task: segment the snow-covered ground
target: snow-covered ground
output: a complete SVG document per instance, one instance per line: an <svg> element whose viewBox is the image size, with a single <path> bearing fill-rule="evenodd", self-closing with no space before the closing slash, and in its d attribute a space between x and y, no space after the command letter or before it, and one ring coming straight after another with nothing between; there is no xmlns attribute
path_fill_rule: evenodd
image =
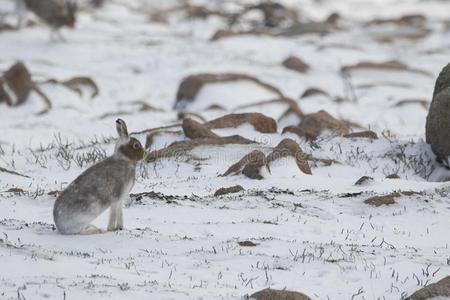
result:
<svg viewBox="0 0 450 300"><path fill-rule="evenodd" d="M201 19L186 19L181 12L170 14L167 23L152 22L150 16L160 9L172 7L177 1L113 0L98 10L86 9L80 12L76 29L62 31L67 42L49 42L49 29L42 24L17 31L0 31L0 71L5 71L19 59L26 64L37 83L52 79L65 80L75 76L90 76L98 85L101 93L92 99L55 84L38 84L53 102L53 108L45 114L36 114L42 110L42 100L34 92L23 106L11 108L0 102L0 167L17 173L0 172L0 299L240 299L266 287L299 291L314 299L401 299L417 290L450 274L450 184L443 182L450 173L437 164L429 147L424 141L426 102L430 102L437 73L450 61L449 1L352 0L340 1L287 0L281 2L301 12L303 20L321 21L334 11L342 16L338 29L324 36L273 37L261 35L246 35L210 41L215 31L227 26L225 20L217 16ZM246 73L276 87L285 95L297 101L306 114L324 109L335 117L348 120L375 131L380 136L378 140L352 139L325 134L312 143L292 134L281 134L283 127L297 122L287 118L278 124L278 133L262 134L245 124L235 129L213 130L221 136L239 134L259 144L197 147L189 155L142 164L138 167L137 181L124 210L126 230L88 236L62 236L55 231L52 216L54 191L60 191L86 168L114 150L115 118L124 118L131 133L181 123L174 108L178 86L183 78L194 73ZM273 99L274 93L248 81L207 85L186 108L207 120L232 112L261 112L278 120L286 108L279 105L258 105L243 109L237 106ZM305 153L339 162L328 166L311 162L313 176L301 174L292 160L280 160L262 180L252 180L242 176L219 176L250 151L257 149L267 154L286 136L296 140ZM403 34L405 29L392 24L373 26L366 25L371 19L400 17L407 14L426 15L425 28L431 32L422 39L397 38L390 42L380 42L380 37ZM353 70L348 78L341 75L340 68L363 61L383 62L392 60L406 63L411 71L385 70ZM397 191L411 192L396 199L397 204L375 207L363 203L368 198ZM302 74L284 68L281 63L289 55L299 56L312 67L308 73ZM186 139L182 133L159 135L148 150L162 149L173 141ZM201 0L194 3L214 8L233 9L251 1L223 1ZM13 1L0 0L0 13L5 21L14 24ZM219 197L213 196L217 188L241 185L246 191ZM319 88L330 94L299 98L310 87ZM362 185L353 184L364 175L374 177L372 181ZM106 212L94 224L104 228L107 222ZM208 110L209 105L223 103L224 110ZM151 105L157 110L140 110L141 102ZM255 247L242 247L240 241L252 241ZM401 179L386 179L389 174L397 174ZM144 145L146 135L136 134Z"/></svg>

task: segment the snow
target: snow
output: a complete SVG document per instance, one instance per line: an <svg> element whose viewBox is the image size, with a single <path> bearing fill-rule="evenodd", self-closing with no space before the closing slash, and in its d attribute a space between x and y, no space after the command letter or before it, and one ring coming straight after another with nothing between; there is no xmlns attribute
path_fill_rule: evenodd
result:
<svg viewBox="0 0 450 300"><path fill-rule="evenodd" d="M151 23L148 16L159 8L172 6L176 1L116 0L107 3L103 9L81 11L76 29L61 31L68 42L50 43L48 29L42 24L18 31L0 32L0 70L4 71L18 59L24 62L41 88L53 102L53 108L46 114L36 115L44 107L41 98L33 93L24 105L12 108L0 102L0 167L28 176L24 177L0 171L0 299L97 299L239 299L267 287L299 291L316 299L399 299L450 274L450 199L450 185L442 180L450 176L450 171L438 165L430 148L424 141L426 109L418 104L394 105L404 99L431 99L435 79L442 67L448 63L450 30L444 26L450 3L442 1L347 0L343 1L282 1L298 9L306 19L321 20L336 10L345 18L344 29L322 37L312 35L288 38L257 36L232 37L212 42L209 37L226 23L217 16L202 20L185 20L180 12L169 17L169 24ZM290 133L281 135L282 127L298 123L297 117L289 116L278 123L278 134L261 134L248 124L213 131L222 136L239 134L260 144L197 147L188 154L138 165L136 183L124 208L125 230L89 236L62 236L54 230L52 211L55 196L47 193L62 190L87 167L113 152L116 134L115 119L119 117L127 122L129 132L174 125L155 137L150 150L160 149L175 141L185 140L174 107L177 88L183 77L198 73L244 73L277 87L308 113L324 109L337 118L346 119L376 131L378 140L351 139L325 134L312 143ZM278 119L286 109L286 104L268 104L238 109L243 105L278 98L272 92L248 81L207 84L188 108L207 120L232 112L259 112ZM308 155L340 162L329 166L311 162L312 176L302 174L291 158L275 161L263 180L251 180L241 175L224 177L219 176L245 155L256 149L268 154L284 138L293 138ZM388 28L374 32L362 23L377 17L397 17L411 13L423 13L433 33L422 40L399 40L392 43L378 43L375 37ZM351 94L340 72L341 67L364 61L381 62L398 59L413 68L430 72L430 76L411 72L368 70L351 72L355 101L336 102L336 97L347 97ZM99 85L100 93L94 100L55 84L41 83L49 79L65 80L75 76L89 76ZM372 207L364 203L367 198L395 191L416 191L411 196L403 195L391 206ZM300 74L284 68L280 63L290 55L297 55L312 66L308 74ZM241 185L246 191L219 197L212 196L217 188ZM316 96L298 99L308 87L319 87L332 97ZM109 217L106 211L93 224L105 229ZM0 15L14 9L10 1L0 1ZM362 186L353 185L361 176L372 176L374 180ZM140 110L135 101L143 101L159 110ZM200 0L195 3L220 7L222 2ZM237 242L248 240L257 243L256 247L241 247ZM220 104L226 111L206 110L214 103ZM235 8L246 1L236 1L222 5ZM146 134L140 133L135 135L145 145ZM389 174L398 174L401 179L385 179ZM15 18L7 14L5 20L14 24ZM21 193L7 192L12 188L21 188ZM138 195L154 191L158 196ZM360 86L375 83L376 87L366 88Z"/></svg>

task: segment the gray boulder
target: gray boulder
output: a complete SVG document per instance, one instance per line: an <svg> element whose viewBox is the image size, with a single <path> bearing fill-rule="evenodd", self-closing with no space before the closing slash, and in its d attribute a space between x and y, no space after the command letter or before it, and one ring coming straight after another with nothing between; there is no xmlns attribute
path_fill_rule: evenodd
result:
<svg viewBox="0 0 450 300"><path fill-rule="evenodd" d="M433 97L430 107L426 122L426 142L430 144L433 152L435 153L439 161L442 161L445 165L450 166L450 159L449 161L450 153L450 63L447 66L443 68L436 81Z"/></svg>
<svg viewBox="0 0 450 300"><path fill-rule="evenodd" d="M430 299L436 297L450 297L450 276L448 276L435 283L429 285L417 291L405 300L425 300Z"/></svg>
<svg viewBox="0 0 450 300"><path fill-rule="evenodd" d="M248 299L255 300L311 300L311 298L301 293L293 291L283 290L276 290L268 288L263 290L262 290L251 295Z"/></svg>

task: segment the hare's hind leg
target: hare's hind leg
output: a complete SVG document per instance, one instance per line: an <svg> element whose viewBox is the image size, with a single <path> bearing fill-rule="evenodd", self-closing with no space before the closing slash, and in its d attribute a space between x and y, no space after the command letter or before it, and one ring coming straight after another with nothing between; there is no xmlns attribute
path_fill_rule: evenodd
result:
<svg viewBox="0 0 450 300"><path fill-rule="evenodd" d="M91 224L86 227L80 232L81 235L85 235L98 234L103 233L103 231L95 226Z"/></svg>

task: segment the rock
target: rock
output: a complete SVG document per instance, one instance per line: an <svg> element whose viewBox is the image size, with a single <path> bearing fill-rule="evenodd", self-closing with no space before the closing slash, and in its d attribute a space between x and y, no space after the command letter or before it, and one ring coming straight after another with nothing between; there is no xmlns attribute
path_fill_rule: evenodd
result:
<svg viewBox="0 0 450 300"><path fill-rule="evenodd" d="M13 31L17 30L17 28L9 24L4 23L0 23L0 32L7 31Z"/></svg>
<svg viewBox="0 0 450 300"><path fill-rule="evenodd" d="M298 17L296 12L287 8L280 3L267 1L268 2L263 2L254 6L250 7L250 9L258 9L262 11L264 15L264 26L272 28L279 27L281 26L283 22L289 21L291 23L298 23Z"/></svg>
<svg viewBox="0 0 450 300"><path fill-rule="evenodd" d="M290 26L283 28L279 28L275 30L268 28L253 28L249 30L238 30L240 31L225 29L219 30L212 36L211 40L217 40L228 37L244 35L261 35L275 37L279 36L282 37L291 37L304 35L311 34L321 35L322 36L328 34L331 30L335 28L334 24L330 23L326 21L322 22L318 22L294 23Z"/></svg>
<svg viewBox="0 0 450 300"><path fill-rule="evenodd" d="M395 204L395 198L397 198L401 196L401 194L397 192L395 192L390 194L382 196L375 196L365 200L364 203L377 207L384 205L388 205Z"/></svg>
<svg viewBox="0 0 450 300"><path fill-rule="evenodd" d="M164 24L168 24L169 22L167 14L158 12L154 12L156 13L152 13L149 17L149 20L152 22Z"/></svg>
<svg viewBox="0 0 450 300"><path fill-rule="evenodd" d="M21 62L17 62L0 77L0 102L4 101L10 106L18 106L26 102L32 90L33 91L38 94L45 104L45 108L38 114L42 114L48 111L53 106L50 100L33 81L30 73L25 65ZM76 82L68 81L62 83L71 89ZM50 83L61 83L54 80L49 80Z"/></svg>
<svg viewBox="0 0 450 300"><path fill-rule="evenodd" d="M317 95L322 95L328 97L329 97L329 94L323 90L319 88L312 87L307 89L306 89L300 97L301 98L305 98Z"/></svg>
<svg viewBox="0 0 450 300"><path fill-rule="evenodd" d="M3 77L0 77L0 102L4 101L10 106L17 106L23 104L27 100L30 93L32 91L36 92L41 98L45 103L46 107L38 114L42 114L48 111L53 106L50 100L31 79L31 74L22 62L18 62L3 74Z"/></svg>
<svg viewBox="0 0 450 300"><path fill-rule="evenodd" d="M432 28L429 28L427 18L423 15L416 14L414 15L406 15L399 18L385 19L375 19L367 23L366 26L375 27L370 29L369 32L377 40L381 42L397 42L401 39L407 39L414 40L423 39L433 32Z"/></svg>
<svg viewBox="0 0 450 300"><path fill-rule="evenodd" d="M103 6L105 1L106 0L91 0L90 2L93 7L95 8L99 8Z"/></svg>
<svg viewBox="0 0 450 300"><path fill-rule="evenodd" d="M256 179L260 180L264 178L260 173L260 169L264 166L267 168L266 158L263 152L255 150L244 156L241 160L229 167L229 169L221 176L237 175L241 173L251 179Z"/></svg>
<svg viewBox="0 0 450 300"><path fill-rule="evenodd" d="M444 163L446 166L450 166L450 140L449 136L450 128L450 64L448 64L440 73L436 81L432 100L426 122L426 142L430 144L432 150L440 161Z"/></svg>
<svg viewBox="0 0 450 300"><path fill-rule="evenodd" d="M377 70L398 71L405 71L420 74L427 76L432 76L429 72L421 69L413 68L401 62L394 60L389 61L381 62L362 61L356 64L352 65L344 66L341 68L341 72L348 73L357 70Z"/></svg>
<svg viewBox="0 0 450 300"><path fill-rule="evenodd" d="M217 190L214 194L214 196L219 196L232 193L237 193L245 190L244 189L241 185L236 185L226 188L221 188Z"/></svg>
<svg viewBox="0 0 450 300"><path fill-rule="evenodd" d="M291 26L294 24L298 24L298 15L295 9L289 9L277 1L261 1L260 3L253 5L249 5L239 13L233 15L229 20L229 25L236 27L236 25L242 25L238 27L242 27L244 25L250 26L254 30L262 27L264 28L271 29L289 26ZM258 21L245 24L245 17L248 13L252 13L258 9L263 16L262 22Z"/></svg>
<svg viewBox="0 0 450 300"><path fill-rule="evenodd" d="M34 89L34 84L31 78L31 74L26 67L22 62L17 62L0 77L0 102L4 101L10 106L16 106L20 105L26 101L30 93Z"/></svg>
<svg viewBox="0 0 450 300"><path fill-rule="evenodd" d="M306 73L310 68L311 67L299 58L294 56L291 56L289 57L282 62L283 66L291 70L293 70L302 73Z"/></svg>
<svg viewBox="0 0 450 300"><path fill-rule="evenodd" d="M12 188L8 188L10 189L6 190L6 192L18 194L22 194L26 192L23 189L15 187Z"/></svg>
<svg viewBox="0 0 450 300"><path fill-rule="evenodd" d="M268 288L263 290L262 290L253 294L249 297L249 300L304 300L311 300L311 298L307 296L302 293L292 291L284 290L276 290Z"/></svg>
<svg viewBox="0 0 450 300"><path fill-rule="evenodd" d="M245 247L254 247L258 245L259 244L254 243L250 241L241 241L237 243L240 245L238 246Z"/></svg>
<svg viewBox="0 0 450 300"><path fill-rule="evenodd" d="M336 26L339 21L342 18L339 13L335 12L333 12L328 16L324 22L331 25Z"/></svg>
<svg viewBox="0 0 450 300"><path fill-rule="evenodd" d="M266 162L265 157L259 156L257 159L246 164L242 170L242 174L251 179L255 179L259 180L263 179L263 177L260 173L261 167L265 167L270 171L269 167L268 167Z"/></svg>
<svg viewBox="0 0 450 300"><path fill-rule="evenodd" d="M142 100L135 100L137 101L132 101L128 103L132 106L138 107L138 111L141 112L149 111L156 112L164 112L164 110L160 108L155 107L152 105ZM95 97L95 94L94 94L90 97Z"/></svg>
<svg viewBox="0 0 450 300"><path fill-rule="evenodd" d="M163 23L168 23L170 15L175 13L179 14L179 13L183 14L186 19L206 19L211 16L227 17L227 14L220 11L212 10L205 6L198 5L187 3L183 3L181 4L177 4L168 8L155 11L150 16L150 20L154 22Z"/></svg>
<svg viewBox="0 0 450 300"><path fill-rule="evenodd" d="M284 96L280 90L274 86L264 82L255 77L244 74L229 73L219 74L197 74L188 76L182 80L178 89L176 97L175 109L182 110L183 107L182 102L194 102L197 95L204 85L213 83L217 83L237 81L251 81L257 84L284 99Z"/></svg>
<svg viewBox="0 0 450 300"><path fill-rule="evenodd" d="M400 179L400 176L397 174L391 174L389 175L388 175L384 178L389 179Z"/></svg>
<svg viewBox="0 0 450 300"><path fill-rule="evenodd" d="M148 162L153 162L159 159L164 158L177 157L182 156L186 156L190 150L200 146L220 146L228 144L251 144L255 142L242 137L238 135L233 135L235 136L221 137L199 138L191 140L183 141L178 141L171 143L168 147L148 153L144 159Z"/></svg>
<svg viewBox="0 0 450 300"><path fill-rule="evenodd" d="M297 165L301 172L311 175L311 170L305 155L299 145L292 139L286 138L281 141L267 157L267 163L270 168L270 163L284 157L290 156L295 158Z"/></svg>
<svg viewBox="0 0 450 300"><path fill-rule="evenodd" d="M406 15L392 21L400 25L413 26L423 26L426 24L427 20L426 16L425 16L421 14L413 14L409 15Z"/></svg>
<svg viewBox="0 0 450 300"><path fill-rule="evenodd" d="M200 114L198 114L194 112L178 112L177 115L178 120L191 119L202 124L207 122L205 118Z"/></svg>
<svg viewBox="0 0 450 300"><path fill-rule="evenodd" d="M96 97L99 93L99 89L97 85L93 79L89 77L84 76L80 76L78 77L74 77L64 81L62 81L55 79L50 79L45 82L53 84L58 84L62 85L76 93L81 97L84 93L85 88L90 94L89 96L91 100L92 99Z"/></svg>
<svg viewBox="0 0 450 300"><path fill-rule="evenodd" d="M408 191L401 191L400 194L407 196L420 195L424 195L424 192Z"/></svg>
<svg viewBox="0 0 450 300"><path fill-rule="evenodd" d="M222 111L227 110L222 106L217 104L214 104L210 105L208 108L207 106L207 110L215 110Z"/></svg>
<svg viewBox="0 0 450 300"><path fill-rule="evenodd" d="M276 36L287 37L311 34L324 35L335 29L340 17L337 13L333 13L323 21L315 22L300 22L296 11L285 8L279 2L265 1L264 2L248 7L241 12L233 15L228 21L229 28L250 28L245 30L237 30L223 29L216 32L211 40L216 40L227 37L239 35L257 35ZM246 24L237 24L243 21L244 17L248 11L256 9L261 10L264 16L264 24L254 20Z"/></svg>
<svg viewBox="0 0 450 300"><path fill-rule="evenodd" d="M204 124L206 128L212 129L223 128L235 128L245 123L249 123L253 126L256 131L263 133L277 133L277 124L275 120L260 113L243 113L241 114L230 114L208 122Z"/></svg>
<svg viewBox="0 0 450 300"><path fill-rule="evenodd" d="M413 27L417 26L420 27L425 26L427 20L425 16L420 14L412 14L410 15L405 15L398 18L384 19L375 19L370 21L367 25L375 25L390 24L394 24L400 26L404 26Z"/></svg>
<svg viewBox="0 0 450 300"><path fill-rule="evenodd" d="M83 87L90 89L90 97L91 99L96 97L99 93L99 89L97 85L93 79L89 77L75 77L68 80L60 82L60 83L79 94L81 96L83 93Z"/></svg>
<svg viewBox="0 0 450 300"><path fill-rule="evenodd" d="M204 6L196 5L185 4L185 6L184 10L187 18L191 18L193 19L197 18L201 19L205 19L212 15L220 15L220 14L205 7Z"/></svg>
<svg viewBox="0 0 450 300"><path fill-rule="evenodd" d="M450 297L450 276L448 276L435 283L431 284L417 291L406 299L407 300L426 300L430 299L434 297Z"/></svg>
<svg viewBox="0 0 450 300"><path fill-rule="evenodd" d="M221 29L217 30L211 38L212 41L216 41L221 39L235 36L250 35L260 35L271 36L275 36L275 34L274 34L269 31L268 30L255 28L256 29L246 30L242 30L238 31L227 29Z"/></svg>
<svg viewBox="0 0 450 300"><path fill-rule="evenodd" d="M430 103L427 99L403 99L394 104L393 107L399 107L412 104L419 105L425 109L428 110Z"/></svg>
<svg viewBox="0 0 450 300"><path fill-rule="evenodd" d="M55 197L55 198L59 196L62 192L63 191L56 190L52 190L54 191L50 191L46 194L54 197Z"/></svg>
<svg viewBox="0 0 450 300"><path fill-rule="evenodd" d="M234 31L227 29L220 29L216 31L211 38L212 41L214 41L225 38L238 35L240 33L237 33Z"/></svg>
<svg viewBox="0 0 450 300"><path fill-rule="evenodd" d="M446 89L450 86L450 63L442 69L436 80L435 86L433 94L433 97L437 96L439 93Z"/></svg>
<svg viewBox="0 0 450 300"><path fill-rule="evenodd" d="M345 138L361 138L374 139L378 139L378 137L376 133L372 131L368 130L368 131L355 132L344 135Z"/></svg>
<svg viewBox="0 0 450 300"><path fill-rule="evenodd" d="M373 181L374 179L372 177L368 176L362 176L361 178L356 181L354 185L363 185L368 184L368 183Z"/></svg>
<svg viewBox="0 0 450 300"><path fill-rule="evenodd" d="M280 30L277 34L277 36L288 37L290 37L311 34L324 35L328 34L331 30L332 28L331 24L329 24L325 22L307 22L309 23L304 23L296 24L287 28Z"/></svg>
<svg viewBox="0 0 450 300"><path fill-rule="evenodd" d="M214 75L208 74L200 74L196 75L191 75L185 78L181 83L177 92L176 100L177 102L183 100L189 101L193 101L200 90L203 86L205 84L210 82L214 82L218 80Z"/></svg>
<svg viewBox="0 0 450 300"><path fill-rule="evenodd" d="M219 137L204 125L189 118L186 119L184 119L182 124L182 128L186 136L192 139L200 138L204 138Z"/></svg>
<svg viewBox="0 0 450 300"><path fill-rule="evenodd" d="M313 139L317 138L322 133L327 130L333 133L341 136L349 133L350 127L348 123L343 121L338 120L325 111L321 110L320 112L305 115L302 121L298 127L309 134L312 135Z"/></svg>

